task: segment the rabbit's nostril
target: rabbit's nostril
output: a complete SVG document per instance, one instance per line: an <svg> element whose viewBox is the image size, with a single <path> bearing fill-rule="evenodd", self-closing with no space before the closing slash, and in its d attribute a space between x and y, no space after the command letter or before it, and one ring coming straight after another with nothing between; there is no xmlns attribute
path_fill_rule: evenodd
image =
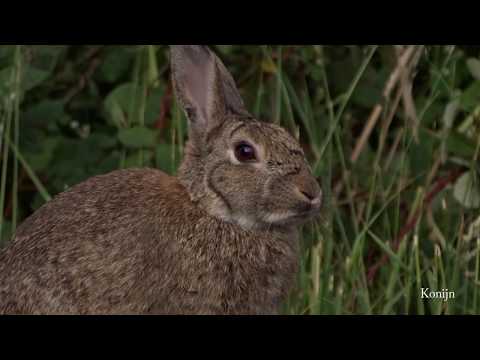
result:
<svg viewBox="0 0 480 360"><path fill-rule="evenodd" d="M313 201L314 201L317 196L305 191L301 191L301 192L308 200Z"/></svg>
<svg viewBox="0 0 480 360"><path fill-rule="evenodd" d="M310 192L308 191L300 190L300 192L303 196L307 202L311 203L312 206L319 206L321 203L321 191Z"/></svg>

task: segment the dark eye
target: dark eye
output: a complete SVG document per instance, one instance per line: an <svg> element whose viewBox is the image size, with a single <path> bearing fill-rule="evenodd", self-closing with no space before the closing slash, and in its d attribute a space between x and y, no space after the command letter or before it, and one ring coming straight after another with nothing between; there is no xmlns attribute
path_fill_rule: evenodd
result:
<svg viewBox="0 0 480 360"><path fill-rule="evenodd" d="M236 145L235 150L235 155L238 161L242 163L250 162L254 162L257 161L257 158L255 150L252 146L244 142L243 142Z"/></svg>

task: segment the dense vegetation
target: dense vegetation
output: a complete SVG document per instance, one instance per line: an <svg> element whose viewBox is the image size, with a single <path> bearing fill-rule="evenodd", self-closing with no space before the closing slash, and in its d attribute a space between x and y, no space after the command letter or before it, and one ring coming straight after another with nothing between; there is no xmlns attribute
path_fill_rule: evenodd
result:
<svg viewBox="0 0 480 360"><path fill-rule="evenodd" d="M261 119L282 124L300 139L326 192L325 210L320 221L305 228L302 244L304 249L299 283L284 311L291 314L480 314L480 160L480 50L474 47L430 46L239 46L220 45L216 50L233 74L251 111ZM186 136L186 120L174 101L170 84L167 47L162 45L110 46L95 45L73 46L20 46L0 46L0 240L0 246L5 245L22 220L59 192L94 175L106 173L119 168L152 166L173 174L182 158L182 149ZM455 290L456 298L447 302L421 299L421 287Z"/></svg>

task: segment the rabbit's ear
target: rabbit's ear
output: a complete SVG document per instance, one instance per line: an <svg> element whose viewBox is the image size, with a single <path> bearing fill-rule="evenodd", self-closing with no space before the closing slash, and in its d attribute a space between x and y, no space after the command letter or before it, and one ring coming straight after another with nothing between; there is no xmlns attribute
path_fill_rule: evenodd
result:
<svg viewBox="0 0 480 360"><path fill-rule="evenodd" d="M172 78L177 98L188 115L194 135L205 136L213 129L219 126L224 119L226 114L230 113L242 115L248 114L232 77L218 57L205 46L197 45L171 45Z"/></svg>

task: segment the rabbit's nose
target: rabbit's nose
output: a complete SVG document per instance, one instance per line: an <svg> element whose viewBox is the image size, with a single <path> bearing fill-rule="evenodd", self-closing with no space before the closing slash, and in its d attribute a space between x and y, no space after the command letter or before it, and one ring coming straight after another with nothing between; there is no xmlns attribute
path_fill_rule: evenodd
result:
<svg viewBox="0 0 480 360"><path fill-rule="evenodd" d="M322 198L320 189L318 192L312 193L300 190L301 193L307 202L311 203L312 206L320 206L321 204Z"/></svg>
<svg viewBox="0 0 480 360"><path fill-rule="evenodd" d="M312 178L306 181L302 181L301 184L297 184L297 189L299 193L303 200L309 203L313 206L320 206L322 201L322 192L317 180Z"/></svg>

